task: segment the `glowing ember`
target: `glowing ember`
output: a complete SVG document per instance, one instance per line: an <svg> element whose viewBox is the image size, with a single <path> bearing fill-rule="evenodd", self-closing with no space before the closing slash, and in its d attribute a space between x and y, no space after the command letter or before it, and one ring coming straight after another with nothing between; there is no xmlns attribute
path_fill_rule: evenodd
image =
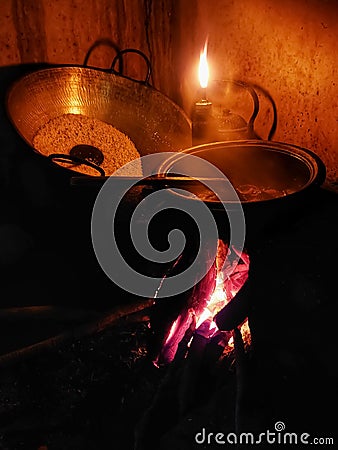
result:
<svg viewBox="0 0 338 450"><path fill-rule="evenodd" d="M236 259L231 263L229 258L230 252L226 247L227 255L224 263L222 266L222 253L224 259L224 248L218 253L216 286L212 295L205 308L197 319L196 328L197 332L203 331L202 332L204 336L208 328L208 337L211 337L219 331L217 326L213 319L213 317L227 305L238 292L247 280L249 267L249 257L244 252L240 254L234 247L233 249L234 253L241 259L242 263L233 267L236 263ZM241 330L246 337L250 333L247 320L242 325ZM229 344L231 347L233 339L231 338ZM220 241L219 248L223 245Z"/></svg>
<svg viewBox="0 0 338 450"><path fill-rule="evenodd" d="M224 277L222 272L218 272L216 280L216 287L211 297L202 313L201 313L197 319L196 328L197 330L204 322L213 318L228 302L227 296L224 287ZM217 326L212 320L212 326L217 332Z"/></svg>
<svg viewBox="0 0 338 450"><path fill-rule="evenodd" d="M250 329L248 324L248 320L245 320L245 321L240 328L243 340L246 345L250 345L251 341L251 336ZM225 349L229 351L233 349L234 347L234 341L233 337L231 337L228 342L228 349Z"/></svg>

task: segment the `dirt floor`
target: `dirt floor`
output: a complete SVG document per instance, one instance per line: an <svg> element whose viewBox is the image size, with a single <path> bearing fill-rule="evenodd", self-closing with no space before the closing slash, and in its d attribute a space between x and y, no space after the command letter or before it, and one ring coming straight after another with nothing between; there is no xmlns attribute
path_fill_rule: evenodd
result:
<svg viewBox="0 0 338 450"><path fill-rule="evenodd" d="M234 357L231 352L210 369L207 377L197 377L198 385L193 390L195 397L185 410L181 410L181 388L185 383L183 374L187 364L186 360L172 367L156 368L147 356L147 342L149 334L146 317L139 316L135 321L123 319L101 332L40 351L38 355L21 360L1 370L0 411L1 425L0 432L2 449L88 449L110 448L123 449L178 448L193 448L195 435L200 428L220 426L223 431L233 429L234 425L236 383ZM194 384L196 372L190 380ZM153 403L156 396L158 400Z"/></svg>

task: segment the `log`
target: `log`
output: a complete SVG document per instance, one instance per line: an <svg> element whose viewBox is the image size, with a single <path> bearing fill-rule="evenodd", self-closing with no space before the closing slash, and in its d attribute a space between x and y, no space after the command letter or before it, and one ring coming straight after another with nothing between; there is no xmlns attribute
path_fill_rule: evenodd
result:
<svg viewBox="0 0 338 450"><path fill-rule="evenodd" d="M179 405L178 414L181 418L193 407L195 406L195 402L198 394L198 386L201 368L205 350L208 343L208 339L196 333L195 333L190 346L189 350L182 372L179 385L178 394Z"/></svg>
<svg viewBox="0 0 338 450"><path fill-rule="evenodd" d="M22 360L36 355L48 350L54 349L68 341L82 338L85 336L100 332L116 323L120 319L124 317L141 311L151 307L153 304L153 299L148 299L143 301L138 300L136 302L116 307L111 310L100 315L98 319L68 329L64 332L26 347L22 348L0 356L0 367L8 366Z"/></svg>
<svg viewBox="0 0 338 450"><path fill-rule="evenodd" d="M214 319L219 329L223 331L230 331L238 327L248 317L250 305L250 280L247 280L243 286L234 297L220 312L215 315Z"/></svg>
<svg viewBox="0 0 338 450"><path fill-rule="evenodd" d="M249 414L249 398L250 394L249 389L249 384L248 367L247 356L245 352L244 344L241 332L239 328L233 329L235 365L236 371L236 392L235 415L235 425L236 433L251 431L245 428L248 423L247 417Z"/></svg>
<svg viewBox="0 0 338 450"><path fill-rule="evenodd" d="M95 319L100 317L100 313L97 311L70 308L51 305L40 305L36 306L15 307L0 309L0 320L12 321L16 321L34 319L51 319L64 322L73 321L86 321Z"/></svg>
<svg viewBox="0 0 338 450"><path fill-rule="evenodd" d="M145 410L144 414L140 418L135 428L134 435L134 450L147 450L150 448L156 448L156 444L163 434L164 434L175 425L178 419L179 405L179 388L181 381L182 371L184 367L186 355L188 350L188 345L193 335L195 328L195 321L193 321L180 342L173 361L164 368L164 375L151 402Z"/></svg>

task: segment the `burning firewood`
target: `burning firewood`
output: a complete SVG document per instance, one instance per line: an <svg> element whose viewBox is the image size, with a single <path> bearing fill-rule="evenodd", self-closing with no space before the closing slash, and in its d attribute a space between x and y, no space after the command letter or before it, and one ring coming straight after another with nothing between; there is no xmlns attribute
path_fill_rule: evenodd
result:
<svg viewBox="0 0 338 450"><path fill-rule="evenodd" d="M230 249L223 241L218 240L217 255L215 260L206 274L193 288L169 299L160 299L156 300L150 322L152 333L152 351L154 355L154 362L158 365L170 363L173 359L179 342L192 322L192 317L196 315L196 327L203 326L203 322L209 323L217 333L217 327L222 330L230 331L245 320L248 314L247 293L247 282L249 266L249 256L244 252L240 253L236 248ZM175 264L175 270L179 271L181 263ZM209 255L206 255L207 264Z"/></svg>
<svg viewBox="0 0 338 450"><path fill-rule="evenodd" d="M218 243L217 256L205 276L190 289L169 299L156 298L150 316L150 338L149 355L154 364L166 372L152 402L141 418L135 432L135 450L148 449L181 420L202 401L207 401L208 394L213 395L213 375L216 366L221 371L225 370L220 361L231 353L231 358L236 360L237 394L236 407L236 424L240 427L243 411L243 403L245 398L246 374L246 355L240 327L246 323L248 302L248 283L249 257L245 252L241 254L235 249L230 249L221 239ZM175 271L180 271L181 259L174 267ZM215 378L224 378L224 374Z"/></svg>
<svg viewBox="0 0 338 450"><path fill-rule="evenodd" d="M203 278L190 289L169 299L157 299L154 304L150 322L151 329L150 352L153 356L154 363L159 366L169 364L174 358L179 344L185 333L189 328L195 318L200 316L204 310L215 288L216 278L216 263L214 262L209 270ZM175 271L179 272L185 261L182 259L175 267ZM210 260L208 254L204 264L208 265Z"/></svg>
<svg viewBox="0 0 338 450"><path fill-rule="evenodd" d="M234 297L221 311L217 313L214 319L219 329L222 330L230 331L237 327L238 325L243 323L247 317L249 309L250 289L250 283L248 279L244 285L237 293Z"/></svg>

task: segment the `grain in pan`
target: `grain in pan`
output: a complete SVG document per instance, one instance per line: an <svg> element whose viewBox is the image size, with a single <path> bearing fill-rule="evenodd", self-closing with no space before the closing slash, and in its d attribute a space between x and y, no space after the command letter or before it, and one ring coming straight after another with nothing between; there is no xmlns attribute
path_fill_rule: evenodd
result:
<svg viewBox="0 0 338 450"><path fill-rule="evenodd" d="M123 175L142 176L142 170L140 158L140 154L132 140L125 134L113 126L98 119L79 114L64 114L51 119L38 130L33 139L33 146L37 151L46 156L55 153L60 153L68 155L71 149L76 145L84 144L96 147L103 153L104 159L100 167L104 170L106 175L110 176L118 169L130 161L134 161L129 173L127 172ZM84 164L77 165L72 163L58 162L58 164L84 174L97 176L99 172Z"/></svg>

